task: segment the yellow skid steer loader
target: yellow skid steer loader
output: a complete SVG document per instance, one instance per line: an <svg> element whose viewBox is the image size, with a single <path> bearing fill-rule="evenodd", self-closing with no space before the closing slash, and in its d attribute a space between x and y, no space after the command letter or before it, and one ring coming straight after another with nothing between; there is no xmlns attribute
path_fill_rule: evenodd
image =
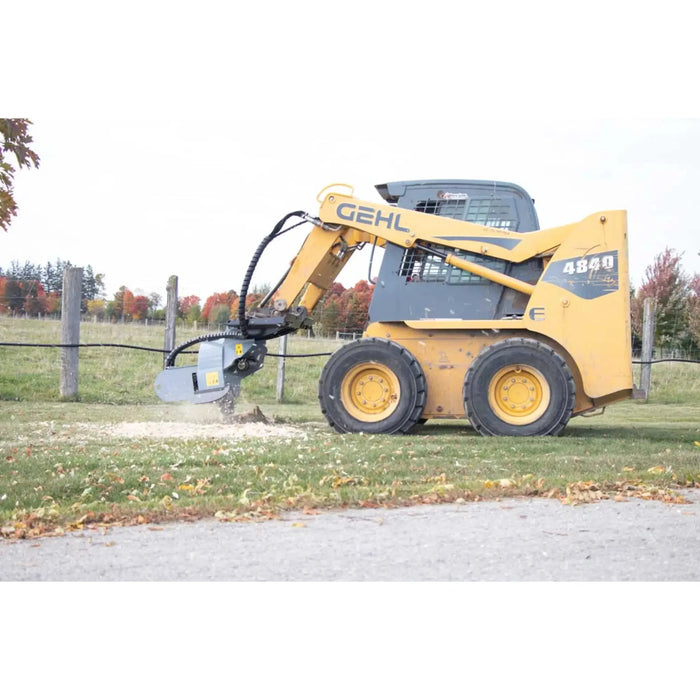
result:
<svg viewBox="0 0 700 700"><path fill-rule="evenodd" d="M331 185L320 192L318 216L299 211L285 216L257 248L244 280L238 317L230 321L224 333L195 338L172 351L156 381L156 392L164 401L222 402L231 406L239 394L241 379L263 367L267 340L310 327L310 315L355 251L367 245L384 249L369 311L369 322L362 338L342 346L328 360L319 379L319 404L330 425L340 432L404 433L428 419L467 418L482 435L534 436L560 434L572 416L590 412L633 395L630 325L626 211L597 212L576 223L540 231L533 201L522 188L511 183L471 180L393 182L377 186L384 203L358 200L347 185ZM245 299L253 273L266 246L283 232L288 220L297 216L313 226L285 275L256 310L246 313ZM176 355L199 342L198 365L175 367Z"/></svg>

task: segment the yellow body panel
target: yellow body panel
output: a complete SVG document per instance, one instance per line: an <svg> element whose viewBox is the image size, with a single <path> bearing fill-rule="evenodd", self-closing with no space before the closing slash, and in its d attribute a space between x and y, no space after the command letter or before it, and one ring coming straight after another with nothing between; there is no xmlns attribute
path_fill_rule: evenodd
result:
<svg viewBox="0 0 700 700"><path fill-rule="evenodd" d="M422 418L466 418L462 394L466 372L473 361L484 348L493 343L512 337L531 337L546 342L547 338L540 338L524 330L485 332L472 329L433 330L415 329L403 323L377 323L369 325L364 336L385 338L398 343L411 352L422 367L428 386L426 407ZM584 393L580 375L574 366L572 370L577 391L574 415L588 411L598 406ZM566 352L552 343L553 347L565 358L571 367L571 361Z"/></svg>

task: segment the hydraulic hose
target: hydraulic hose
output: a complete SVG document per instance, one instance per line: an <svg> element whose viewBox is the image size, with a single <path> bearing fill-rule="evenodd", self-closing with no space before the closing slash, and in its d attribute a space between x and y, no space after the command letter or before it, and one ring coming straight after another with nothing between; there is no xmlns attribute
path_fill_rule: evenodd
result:
<svg viewBox="0 0 700 700"><path fill-rule="evenodd" d="M248 324L245 309L246 298L252 277L258 262L263 252L269 243L283 232L282 228L287 221L293 217L304 217L306 212L300 211L296 211L288 214L279 221L273 229L261 242L255 252L250 262L241 288L239 300L238 315L240 334L244 337L248 338Z"/></svg>
<svg viewBox="0 0 700 700"><path fill-rule="evenodd" d="M288 214L279 221L268 235L261 241L252 258L247 270L240 293L238 313L239 325L239 333L228 332L209 334L196 337L173 349L166 358L165 367L173 367L177 356L187 348L202 342L232 337L248 337L247 322L245 311L245 302L252 277L258 262L265 248L273 239L292 228L302 224L306 221L307 214L302 211L296 211ZM305 220L283 230L283 226L291 217L301 217Z"/></svg>

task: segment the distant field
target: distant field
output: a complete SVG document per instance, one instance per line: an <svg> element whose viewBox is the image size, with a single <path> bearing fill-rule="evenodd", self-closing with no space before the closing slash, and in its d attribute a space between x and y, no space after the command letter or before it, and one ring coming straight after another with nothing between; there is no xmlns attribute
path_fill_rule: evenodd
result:
<svg viewBox="0 0 700 700"><path fill-rule="evenodd" d="M276 358L270 358L266 368L244 382L239 412L258 404L272 424L225 424L216 406L176 406L160 403L153 393L153 380L162 367L161 354L114 348L80 349L79 402L60 402L58 393L59 349L0 347L0 523L4 537L24 537L119 522L144 522L181 517L213 516L228 519L272 517L285 508L371 507L528 495L549 496L570 505L600 498L626 499L636 497L674 500L673 487L700 484L700 364L662 364L653 366L650 402L627 401L610 407L603 416L573 419L560 438L485 438L477 436L466 421L430 421L406 436L338 435L326 426L317 403L317 383L325 358L288 359L284 403L275 402ZM81 343L105 342L161 348L163 327L84 323L81 328ZM0 342L60 343L59 322L0 319ZM339 342L293 337L289 341L288 353L331 352ZM201 333L179 331L178 343Z"/></svg>

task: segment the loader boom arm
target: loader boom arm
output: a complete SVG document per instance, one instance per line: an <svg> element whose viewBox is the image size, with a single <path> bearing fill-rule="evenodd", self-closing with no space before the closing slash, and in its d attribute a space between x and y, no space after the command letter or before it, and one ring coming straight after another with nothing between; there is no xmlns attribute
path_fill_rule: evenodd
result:
<svg viewBox="0 0 700 700"><path fill-rule="evenodd" d="M322 203L318 217L324 224L315 226L306 239L292 263L289 272L274 297L278 309L302 306L310 313L338 276L354 252L365 243L371 243L383 248L389 242L407 249L433 244L440 247L447 246L469 253L475 253L517 263L536 256L553 253L570 234L573 226L566 226L524 234L492 228L386 205L382 206L330 191ZM529 295L533 294L534 286L454 255L446 255L446 263Z"/></svg>

